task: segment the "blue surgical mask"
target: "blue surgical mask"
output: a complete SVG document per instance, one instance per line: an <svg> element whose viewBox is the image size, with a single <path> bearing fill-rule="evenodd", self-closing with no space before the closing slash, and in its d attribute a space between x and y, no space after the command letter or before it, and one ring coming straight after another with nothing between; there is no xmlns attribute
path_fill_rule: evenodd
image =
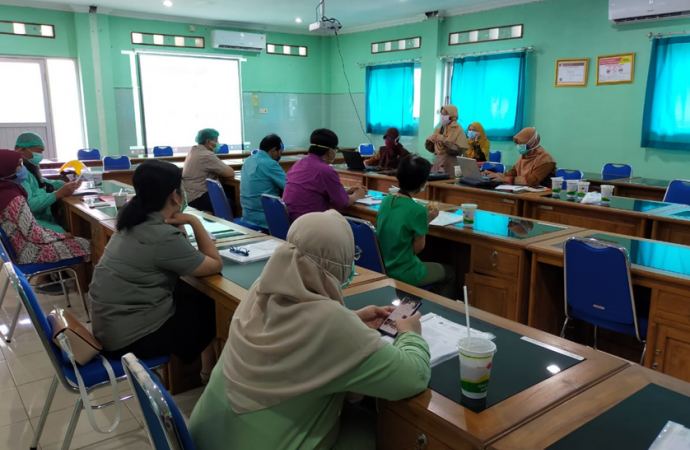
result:
<svg viewBox="0 0 690 450"><path fill-rule="evenodd" d="M468 131L467 137L470 139L476 139L477 137L477 132L472 130Z"/></svg>
<svg viewBox="0 0 690 450"><path fill-rule="evenodd" d="M28 173L26 167L22 166L20 170L19 171L15 173L16 177L15 179L9 181L11 181L19 185L20 185L27 179Z"/></svg>
<svg viewBox="0 0 690 450"><path fill-rule="evenodd" d="M352 266L351 273L347 281L341 285L341 289L342 287L343 289L349 286L355 275L355 264L353 261Z"/></svg>
<svg viewBox="0 0 690 450"><path fill-rule="evenodd" d="M217 143L216 141L213 151L214 154L218 154L220 150L221 146L218 141Z"/></svg>
<svg viewBox="0 0 690 450"><path fill-rule="evenodd" d="M528 152L529 154L530 149L528 149L527 145L523 144L518 144L520 145L516 145L517 151L518 151L520 155L526 155Z"/></svg>
<svg viewBox="0 0 690 450"><path fill-rule="evenodd" d="M32 153L33 157L29 160L27 161L29 162L35 166L38 166L43 159L44 157L45 156L41 153Z"/></svg>

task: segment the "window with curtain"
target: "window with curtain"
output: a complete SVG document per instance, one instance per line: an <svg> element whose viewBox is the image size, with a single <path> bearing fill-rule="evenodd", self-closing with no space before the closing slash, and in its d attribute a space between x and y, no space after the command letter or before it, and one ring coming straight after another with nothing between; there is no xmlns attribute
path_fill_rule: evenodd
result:
<svg viewBox="0 0 690 450"><path fill-rule="evenodd" d="M455 60L452 73L450 103L459 107L459 123L466 129L472 121L481 123L489 139L499 141L509 141L522 129L525 91L525 75L526 57L525 52L510 53L467 57Z"/></svg>
<svg viewBox="0 0 690 450"><path fill-rule="evenodd" d="M655 39L652 44L652 49L645 101L641 146L663 149L684 150L690 150L690 85L689 81L690 65L690 35L671 38Z"/></svg>
<svg viewBox="0 0 690 450"><path fill-rule="evenodd" d="M366 67L366 112L367 132L374 134L385 134L386 130L391 127L397 128L401 135L410 136L417 134L418 121L415 117L415 63L405 63Z"/></svg>

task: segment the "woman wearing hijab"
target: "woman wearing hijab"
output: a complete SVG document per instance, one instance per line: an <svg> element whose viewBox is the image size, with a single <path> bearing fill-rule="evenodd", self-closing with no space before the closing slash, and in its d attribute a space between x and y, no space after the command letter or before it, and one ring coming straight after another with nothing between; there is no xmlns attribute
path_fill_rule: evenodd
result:
<svg viewBox="0 0 690 450"><path fill-rule="evenodd" d="M397 169L401 159L410 154L399 142L399 132L397 128L389 128L384 136L384 146L380 147L379 152L372 157L364 162L366 166L377 166L388 169Z"/></svg>
<svg viewBox="0 0 690 450"><path fill-rule="evenodd" d="M233 317L224 353L213 371L210 382L192 413L190 431L198 450L229 448L265 450L307 450L349 448L375 449L375 433L365 434L367 427L352 428L341 411L347 393L397 400L413 396L425 390L430 377L429 348L420 335L419 314L397 322L399 333L393 345L383 342L377 329L392 309L371 306L358 311L350 311L344 306L342 288L353 277L355 248L351 230L346 220L334 210L323 213L310 213L300 217L292 224L285 243L277 248L260 277L240 304Z"/></svg>
<svg viewBox="0 0 690 450"><path fill-rule="evenodd" d="M458 108L452 105L446 105L441 110L441 118L442 126L436 129L434 133L428 137L425 143L425 148L436 155L432 169L433 173L447 173L454 176L454 167L458 164L456 156L461 155L468 149L468 142L464 131L461 126L457 123L458 115Z"/></svg>
<svg viewBox="0 0 690 450"><path fill-rule="evenodd" d="M479 162L483 162L488 161L490 149L490 141L487 139L485 131L482 125L478 122L473 122L468 128L468 132L467 134L469 147L466 153L466 157L474 159Z"/></svg>
<svg viewBox="0 0 690 450"><path fill-rule="evenodd" d="M514 167L504 174L489 172L485 172L491 179L495 179L507 184L533 186L545 186L550 187L549 178L555 176L556 167L556 163L552 156L540 145L540 137L536 129L532 127L524 128L524 129L515 136L513 140L520 155Z"/></svg>
<svg viewBox="0 0 690 450"><path fill-rule="evenodd" d="M90 260L90 243L86 239L73 237L67 233L57 233L38 224L31 211L27 201L27 193L22 186L28 175L27 169L23 164L22 155L15 151L7 150L0 150L0 224L11 245L15 255L15 264L30 264L51 263L83 256L86 262Z"/></svg>
<svg viewBox="0 0 690 450"><path fill-rule="evenodd" d="M18 135L15 145L15 151L19 152L24 159L24 166L29 173L22 185L27 194L28 204L38 224L59 233L65 233L64 229L58 224L53 213L54 206L59 199L73 195L74 191L79 187L79 183L72 182L68 183L58 180L47 180L42 177L39 165L42 160L45 147L43 139L35 133L28 132ZM61 291L60 287L55 286Z"/></svg>

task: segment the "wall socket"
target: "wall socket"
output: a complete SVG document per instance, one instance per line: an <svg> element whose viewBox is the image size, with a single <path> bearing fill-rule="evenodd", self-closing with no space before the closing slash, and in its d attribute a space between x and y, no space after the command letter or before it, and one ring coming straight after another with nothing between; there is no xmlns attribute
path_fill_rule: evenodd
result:
<svg viewBox="0 0 690 450"><path fill-rule="evenodd" d="M263 108L259 110L260 114L267 114L268 112L268 110L267 109L263 109Z"/></svg>

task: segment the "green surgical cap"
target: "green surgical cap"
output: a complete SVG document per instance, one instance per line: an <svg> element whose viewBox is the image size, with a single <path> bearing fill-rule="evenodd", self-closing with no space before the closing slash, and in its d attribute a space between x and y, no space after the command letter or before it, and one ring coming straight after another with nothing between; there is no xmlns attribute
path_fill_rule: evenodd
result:
<svg viewBox="0 0 690 450"><path fill-rule="evenodd" d="M44 147L45 145L43 140L38 134L30 132L21 133L17 138L15 146L20 147L24 147L26 148L38 146Z"/></svg>
<svg viewBox="0 0 690 450"><path fill-rule="evenodd" d="M219 133L216 129L206 128L208 129L203 129L199 131L196 137L195 141L200 144L204 144L207 140L211 140L215 139L219 137Z"/></svg>

